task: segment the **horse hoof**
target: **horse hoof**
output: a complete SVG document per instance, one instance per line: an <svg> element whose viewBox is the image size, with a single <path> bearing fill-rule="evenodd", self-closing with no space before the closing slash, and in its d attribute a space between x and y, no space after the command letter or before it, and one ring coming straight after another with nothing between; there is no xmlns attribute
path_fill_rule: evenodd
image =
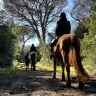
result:
<svg viewBox="0 0 96 96"><path fill-rule="evenodd" d="M71 83L66 83L66 85L69 89L71 87Z"/></svg>
<svg viewBox="0 0 96 96"><path fill-rule="evenodd" d="M79 89L83 89L84 85L83 83L79 83Z"/></svg>
<svg viewBox="0 0 96 96"><path fill-rule="evenodd" d="M54 77L53 75L53 79L56 79L55 75Z"/></svg>
<svg viewBox="0 0 96 96"><path fill-rule="evenodd" d="M65 78L62 78L62 81L65 81Z"/></svg>

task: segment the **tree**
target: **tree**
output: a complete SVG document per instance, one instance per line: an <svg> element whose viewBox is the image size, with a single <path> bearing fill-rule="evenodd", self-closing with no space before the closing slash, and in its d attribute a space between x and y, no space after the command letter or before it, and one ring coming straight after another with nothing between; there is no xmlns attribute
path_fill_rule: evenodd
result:
<svg viewBox="0 0 96 96"><path fill-rule="evenodd" d="M4 5L7 11L11 13L11 14L17 18L17 17L25 23L25 25L27 25L31 26L36 35L39 41L41 38L44 42L46 38L47 28L48 30L48 25L54 21L55 21L57 15L61 12L63 8L67 3L66 4L67 0L2 0L4 1Z"/></svg>
<svg viewBox="0 0 96 96"><path fill-rule="evenodd" d="M22 43L21 54L24 50L24 47L26 42L31 38L35 36L35 34L32 29L31 27L27 26L20 26L21 28L19 35L19 43Z"/></svg>
<svg viewBox="0 0 96 96"><path fill-rule="evenodd" d="M85 20L85 24L84 24L88 30L89 31L88 34L84 34L84 38L81 42L81 51L83 56L86 57L84 60L83 59L85 66L86 64L90 67L91 64L92 66L91 67L93 68L92 71L95 67L96 61L96 13L94 12L89 15L91 16L87 16Z"/></svg>
<svg viewBox="0 0 96 96"><path fill-rule="evenodd" d="M52 32L47 34L48 36L48 43L52 42L52 40L56 38L55 30Z"/></svg>
<svg viewBox="0 0 96 96"><path fill-rule="evenodd" d="M73 7L70 14L71 14L71 17L77 21L81 22L84 17L86 17L86 15L90 15L90 13L94 10L92 10L96 4L96 0L72 0L73 4Z"/></svg>
<svg viewBox="0 0 96 96"><path fill-rule="evenodd" d="M84 33L88 33L88 27L87 29L83 22L80 22L74 31L74 33L78 38L83 39L84 37Z"/></svg>
<svg viewBox="0 0 96 96"><path fill-rule="evenodd" d="M0 67L6 68L4 67L10 67L11 66L15 55L17 42L18 41L17 37L16 33L17 35L17 31L18 29L16 25L15 27L12 23L10 26L6 25L0 25ZM16 27L16 31L15 29Z"/></svg>
<svg viewBox="0 0 96 96"><path fill-rule="evenodd" d="M31 27L28 26L20 26L20 28L21 29L19 33L19 43L21 47L20 54L19 55L20 58L19 58L20 60L19 61L24 61L24 56L26 55L24 54L24 47L25 47L25 44L29 39L35 36L34 32L33 31ZM20 44L21 43L21 44Z"/></svg>
<svg viewBox="0 0 96 96"><path fill-rule="evenodd" d="M4 10L0 10L0 25L4 25L9 23L6 21L6 19L7 14ZM8 18L7 17L7 19L8 19Z"/></svg>

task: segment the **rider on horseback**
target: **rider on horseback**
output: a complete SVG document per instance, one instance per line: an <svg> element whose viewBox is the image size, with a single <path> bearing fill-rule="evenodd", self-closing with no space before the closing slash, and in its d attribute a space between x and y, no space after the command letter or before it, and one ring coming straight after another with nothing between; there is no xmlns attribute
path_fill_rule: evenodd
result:
<svg viewBox="0 0 96 96"><path fill-rule="evenodd" d="M33 43L30 49L30 52L29 50L25 56L25 62L26 66L28 66L30 61L29 59L29 55L31 52L35 52L36 54L36 47L34 45ZM26 67L26 69L27 69L27 68Z"/></svg>
<svg viewBox="0 0 96 96"><path fill-rule="evenodd" d="M32 52L36 52L36 47L34 45L33 43L30 49L30 52L29 50L25 56L25 60L29 59L28 58L29 53Z"/></svg>
<svg viewBox="0 0 96 96"><path fill-rule="evenodd" d="M51 42L51 50L50 59L51 57L51 60L54 55L53 48L56 44L58 40L59 37L65 34L70 34L71 28L71 26L70 21L67 20L66 15L63 11L60 15L60 19L61 20L57 21L56 32L56 34L57 38Z"/></svg>
<svg viewBox="0 0 96 96"><path fill-rule="evenodd" d="M30 49L30 52L34 52L32 51L36 52L36 48L33 43Z"/></svg>

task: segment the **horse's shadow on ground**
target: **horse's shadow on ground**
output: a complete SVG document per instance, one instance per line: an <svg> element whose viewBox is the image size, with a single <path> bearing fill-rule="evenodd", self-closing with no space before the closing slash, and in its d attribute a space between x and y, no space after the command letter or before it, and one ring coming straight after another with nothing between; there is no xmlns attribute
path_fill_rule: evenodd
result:
<svg viewBox="0 0 96 96"><path fill-rule="evenodd" d="M84 92L88 93L92 93L96 94L96 80L92 80L85 82L85 85Z"/></svg>
<svg viewBox="0 0 96 96"><path fill-rule="evenodd" d="M36 71L26 70L28 71L24 70L26 71L22 73L18 75L19 74L16 74L12 76L9 75L9 76L5 74L3 78L3 76L0 76L0 81L1 79L0 86L0 91L1 89L4 90L6 92L8 92L10 94L27 94L29 92L33 92L39 90L49 90L54 91L56 92L61 91L65 89L72 90L79 90L78 86L76 85L77 86L72 86L72 87L68 89L66 86L65 80L64 82L57 78L58 79L53 79L52 76L53 71L49 71L41 70ZM96 94L96 80L92 79L90 80L85 82L85 85L83 89L79 91L89 94ZM72 80L72 84L78 84L78 83L74 77Z"/></svg>
<svg viewBox="0 0 96 96"><path fill-rule="evenodd" d="M71 82L73 83L71 84L76 84L76 86L72 86L69 88L67 88L65 82L64 85L59 86L57 90L56 88L56 91L63 90L65 89L63 88L67 89L66 88L70 90L71 89L75 90L79 90L82 92L86 93L87 94L96 94L96 79L91 79L88 81L84 82L84 88L82 89L81 90L79 88L78 87L78 83L76 79L77 78L73 78ZM63 87L62 88L62 86L63 86Z"/></svg>

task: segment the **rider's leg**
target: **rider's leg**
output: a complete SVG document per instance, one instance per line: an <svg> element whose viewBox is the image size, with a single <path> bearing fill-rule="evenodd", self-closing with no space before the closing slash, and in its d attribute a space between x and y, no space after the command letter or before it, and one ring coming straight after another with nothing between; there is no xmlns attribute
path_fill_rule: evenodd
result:
<svg viewBox="0 0 96 96"><path fill-rule="evenodd" d="M51 46L50 51L51 51L50 54L50 58L51 60L54 55L53 47L55 46L58 40L57 38L55 39L51 42L50 48Z"/></svg>

